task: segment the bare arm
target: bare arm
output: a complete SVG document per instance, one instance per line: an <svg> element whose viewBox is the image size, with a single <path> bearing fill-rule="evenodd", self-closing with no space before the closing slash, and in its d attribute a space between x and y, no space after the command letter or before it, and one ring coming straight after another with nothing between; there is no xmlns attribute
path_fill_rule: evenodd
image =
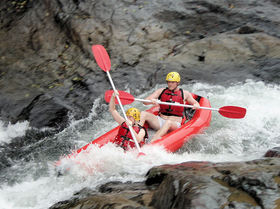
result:
<svg viewBox="0 0 280 209"><path fill-rule="evenodd" d="M186 102L187 100L187 103L194 106L194 109L196 109L200 107L200 104L193 98L192 94L185 90L184 91L184 97Z"/></svg>
<svg viewBox="0 0 280 209"><path fill-rule="evenodd" d="M157 90L153 93L144 99L149 100L157 100L164 88L161 88ZM148 105L152 104L155 105L155 102L143 102L144 105Z"/></svg>
<svg viewBox="0 0 280 209"><path fill-rule="evenodd" d="M145 130L143 129L140 130L138 134L136 133L134 129L131 130L133 131L135 136L138 143L142 141L144 138L145 134Z"/></svg>
<svg viewBox="0 0 280 209"><path fill-rule="evenodd" d="M109 105L109 110L115 121L120 125L124 122L125 122L125 120L117 111L115 107L115 93L113 93L110 100ZM137 141L140 142L144 139L145 133L145 132L142 128L138 134L137 134L133 128L132 127L132 131L133 131ZM131 126L130 121L127 121L127 125L130 126Z"/></svg>
<svg viewBox="0 0 280 209"><path fill-rule="evenodd" d="M109 110L111 114L114 119L118 124L122 124L125 120L117 111L115 107L115 93L113 93L110 100L109 105Z"/></svg>

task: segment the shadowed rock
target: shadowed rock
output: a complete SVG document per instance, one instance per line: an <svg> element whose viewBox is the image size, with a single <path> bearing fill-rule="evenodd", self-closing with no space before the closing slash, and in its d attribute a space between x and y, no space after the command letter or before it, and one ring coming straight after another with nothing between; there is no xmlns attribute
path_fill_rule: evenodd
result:
<svg viewBox="0 0 280 209"><path fill-rule="evenodd" d="M269 150L265 153L264 157L275 157L280 158L280 147L275 147Z"/></svg>
<svg viewBox="0 0 280 209"><path fill-rule="evenodd" d="M279 46L279 23L280 18L279 5L276 1L260 1L246 2L242 1L226 2L205 0L201 1L175 1L165 0L160 2L150 1L44 1L18 0L12 1L2 0L0 4L1 15L0 21L0 116L2 120L14 122L28 120L32 126L39 128L44 127L65 128L69 116L79 119L87 116L95 99L104 95L104 89L111 89L105 73L96 64L91 53L91 44L103 44L110 55L112 64L112 76L117 87L123 90L131 89L131 93L137 95L159 83L163 83L165 74L171 70L179 71L182 75L182 82L199 81L225 85L229 83L239 82L249 78L263 81L279 83L279 76L274 76L277 71L278 61L280 57Z"/></svg>
<svg viewBox="0 0 280 209"><path fill-rule="evenodd" d="M146 182L127 183L113 182L100 186L99 192L86 192L86 198L84 190L77 194L70 200L58 203L51 207L51 209L74 208L95 208L97 209L106 207L117 208L149 208L164 209L175 208L179 209L190 208L202 208L206 209L221 208L242 208L271 209L280 207L279 203L280 193L279 189L280 179L279 171L280 167L280 163L278 159L269 158L245 162L223 163L199 162L189 162L173 165L164 165L152 168L148 171Z"/></svg>

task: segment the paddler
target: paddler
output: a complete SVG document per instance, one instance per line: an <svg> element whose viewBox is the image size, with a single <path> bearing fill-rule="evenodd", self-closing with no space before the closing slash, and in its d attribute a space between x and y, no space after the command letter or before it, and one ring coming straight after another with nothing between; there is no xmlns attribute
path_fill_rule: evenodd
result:
<svg viewBox="0 0 280 209"><path fill-rule="evenodd" d="M193 98L191 93L183 89L179 88L180 80L180 76L178 72L171 72L166 75L167 88L161 88L157 90L149 96L144 99L153 101L151 102L144 102L145 105L149 105L151 104L160 106L159 115L157 116L151 113L144 111L141 112L140 120L140 124L143 125L146 121L150 127L157 131L154 135L151 141L161 138L164 135L169 131L175 130L181 127L183 117L184 107L167 105L157 104L157 100L164 102L176 103L185 104L186 101L189 105L193 105L193 109L196 109L200 107L199 103Z"/></svg>
<svg viewBox="0 0 280 209"><path fill-rule="evenodd" d="M140 146L144 145L146 140L148 137L147 131L144 127L139 124L140 118L140 111L136 108L130 108L126 111L126 115L128 119L127 121L119 114L115 107L115 99L116 93L118 96L118 94L117 90L112 94L109 105L109 110L114 119L120 126L118 133L114 141L114 143L126 150L130 148L134 148L135 144L133 140L132 135L129 130L128 126L132 126L136 139Z"/></svg>

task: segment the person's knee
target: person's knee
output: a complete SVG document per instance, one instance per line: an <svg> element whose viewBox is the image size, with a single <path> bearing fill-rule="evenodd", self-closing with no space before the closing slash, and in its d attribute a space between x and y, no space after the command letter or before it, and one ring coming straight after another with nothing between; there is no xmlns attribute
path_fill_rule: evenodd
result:
<svg viewBox="0 0 280 209"><path fill-rule="evenodd" d="M146 120L146 112L144 111L143 110L140 114L140 121L144 123Z"/></svg>
<svg viewBox="0 0 280 209"><path fill-rule="evenodd" d="M172 125L173 123L173 121L169 120L166 121L168 125Z"/></svg>
<svg viewBox="0 0 280 209"><path fill-rule="evenodd" d="M170 128L172 124L172 121L170 120L166 120L164 124L165 127Z"/></svg>
<svg viewBox="0 0 280 209"><path fill-rule="evenodd" d="M150 120L151 116L150 118L151 113L144 111L143 110L140 114L141 121L142 120Z"/></svg>
<svg viewBox="0 0 280 209"><path fill-rule="evenodd" d="M167 130L170 131L177 129L178 127L176 123L176 122L170 120L166 120L164 125Z"/></svg>
<svg viewBox="0 0 280 209"><path fill-rule="evenodd" d="M168 121L168 127L170 131L176 130L178 127L178 126L177 122L172 121Z"/></svg>
<svg viewBox="0 0 280 209"><path fill-rule="evenodd" d="M148 112L144 111L141 111L140 116L140 118L145 118L146 117L146 113Z"/></svg>

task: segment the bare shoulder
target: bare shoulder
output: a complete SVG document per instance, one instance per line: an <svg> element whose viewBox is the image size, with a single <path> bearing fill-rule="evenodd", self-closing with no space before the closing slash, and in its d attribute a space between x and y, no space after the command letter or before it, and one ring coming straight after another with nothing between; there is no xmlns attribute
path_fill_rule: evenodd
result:
<svg viewBox="0 0 280 209"><path fill-rule="evenodd" d="M162 88L155 90L151 95L146 98L148 99L154 99L158 98L161 93L164 89L165 88Z"/></svg>
<svg viewBox="0 0 280 209"><path fill-rule="evenodd" d="M190 92L186 90L183 90L184 94L184 98L187 99L191 96L192 96Z"/></svg>
<svg viewBox="0 0 280 209"><path fill-rule="evenodd" d="M165 88L160 88L155 91L156 92L161 93Z"/></svg>
<svg viewBox="0 0 280 209"><path fill-rule="evenodd" d="M157 89L154 93L154 96L159 97L162 92L165 88L159 88L161 89Z"/></svg>

